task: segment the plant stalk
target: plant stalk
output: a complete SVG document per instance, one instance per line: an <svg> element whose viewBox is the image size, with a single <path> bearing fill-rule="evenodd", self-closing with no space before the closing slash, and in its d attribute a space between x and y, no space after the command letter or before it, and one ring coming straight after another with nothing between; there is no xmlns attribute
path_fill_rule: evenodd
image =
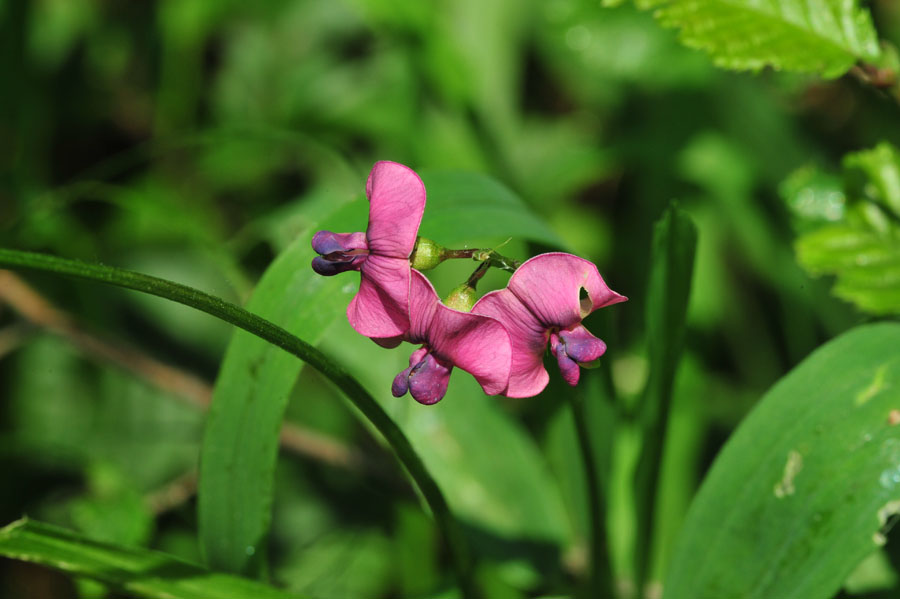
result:
<svg viewBox="0 0 900 599"><path fill-rule="evenodd" d="M568 394L573 414L573 418L587 489L588 509L590 520L590 554L588 588L585 597L613 597L613 579L607 547L606 520L606 505L601 487L597 464L587 423L587 416L584 404L584 393L577 389Z"/></svg>
<svg viewBox="0 0 900 599"><path fill-rule="evenodd" d="M332 361L314 347L277 325L225 300L184 285L133 271L97 264L93 264L37 253L0 248L0 267L44 271L94 281L147 293L189 306L237 326L289 352L316 369L339 388L385 438L423 495L448 546L451 560L463 596L467 599L476 599L478 595L473 577L472 559L461 530L437 484L403 432L367 391L340 365Z"/></svg>
<svg viewBox="0 0 900 599"><path fill-rule="evenodd" d="M444 249L443 256L444 259L471 259L482 262L487 262L489 266L510 272L514 272L521 264L521 262L502 255L492 249L483 249L473 248L471 249Z"/></svg>

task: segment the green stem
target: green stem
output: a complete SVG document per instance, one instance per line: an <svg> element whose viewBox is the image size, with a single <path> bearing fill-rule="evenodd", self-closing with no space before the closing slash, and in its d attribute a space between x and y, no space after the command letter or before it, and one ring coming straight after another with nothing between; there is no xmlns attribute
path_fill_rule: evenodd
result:
<svg viewBox="0 0 900 599"><path fill-rule="evenodd" d="M486 262L492 267L498 268L510 272L514 272L521 264L521 262L502 255L492 249L483 249L474 248L470 249L444 249L443 256L444 259L472 259L477 261Z"/></svg>
<svg viewBox="0 0 900 599"><path fill-rule="evenodd" d="M282 328L238 306L191 287L132 271L41 254L0 248L0 267L45 271L99 282L130 289L157 296L195 308L239 327L291 353L316 369L335 384L380 432L390 445L418 487L432 511L437 525L448 545L453 566L464 597L472 599L478 596L473 578L471 557L459 526L454 518L440 489L402 431L367 391L346 371L315 348Z"/></svg>
<svg viewBox="0 0 900 599"><path fill-rule="evenodd" d="M487 261L481 263L467 280L465 284L473 289L476 289L478 281L482 278L487 271L490 265Z"/></svg>
<svg viewBox="0 0 900 599"><path fill-rule="evenodd" d="M585 597L613 597L612 574L607 547L607 538L605 522L605 507L595 455L592 446L586 411L584 405L584 393L578 390L568 394L573 412L573 418L586 481L590 522L590 553L588 590Z"/></svg>

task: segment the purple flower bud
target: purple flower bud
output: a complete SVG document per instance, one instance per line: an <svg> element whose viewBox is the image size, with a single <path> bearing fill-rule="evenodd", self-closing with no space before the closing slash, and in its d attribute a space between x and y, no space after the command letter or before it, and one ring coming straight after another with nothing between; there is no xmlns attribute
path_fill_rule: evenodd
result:
<svg viewBox="0 0 900 599"><path fill-rule="evenodd" d="M421 361L412 368L408 376L409 391L415 400L424 405L431 405L441 400L447 391L452 365L436 358L433 353L428 353Z"/></svg>
<svg viewBox="0 0 900 599"><path fill-rule="evenodd" d="M319 231L312 237L312 247L320 256L315 257L312 262L312 267L319 275L330 276L350 270L359 270L368 253L365 235L361 233L335 233L328 231Z"/></svg>
<svg viewBox="0 0 900 599"><path fill-rule="evenodd" d="M550 344L551 352L557 359L560 370L564 380L569 384L573 386L578 383L580 376L580 370L577 362L567 355L565 343L561 341L560 336L555 333L551 333L550 338Z"/></svg>
<svg viewBox="0 0 900 599"><path fill-rule="evenodd" d="M321 255L337 253L347 253L356 250L369 250L364 233L335 233L325 230L316 232L311 241L312 249Z"/></svg>
<svg viewBox="0 0 900 599"><path fill-rule="evenodd" d="M582 366L589 367L593 365L605 353L607 346L603 341L593 336L586 328L579 324L569 329L564 329L559 332L560 343L564 348L566 354Z"/></svg>
<svg viewBox="0 0 900 599"><path fill-rule="evenodd" d="M419 364L428 353L429 350L423 347L413 352L409 360L409 367L399 373L395 378L392 384L392 393L396 398L405 395L409 388L409 383L408 379L411 372L415 366Z"/></svg>
<svg viewBox="0 0 900 599"><path fill-rule="evenodd" d="M413 367L408 367L399 373L394 379L392 383L391 389L393 397L401 397L406 394L409 388L409 384L408 377Z"/></svg>
<svg viewBox="0 0 900 599"><path fill-rule="evenodd" d="M400 397L409 391L415 400L425 405L430 405L436 403L442 399L446 393L453 364L436 357L426 345L412 353L409 362L410 366L398 374L395 378L392 385L392 394L396 397Z"/></svg>

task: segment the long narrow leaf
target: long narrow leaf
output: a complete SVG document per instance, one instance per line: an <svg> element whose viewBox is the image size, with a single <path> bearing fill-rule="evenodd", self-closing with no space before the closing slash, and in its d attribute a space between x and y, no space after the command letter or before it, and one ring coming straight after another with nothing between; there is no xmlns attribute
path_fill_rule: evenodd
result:
<svg viewBox="0 0 900 599"><path fill-rule="evenodd" d="M643 444L636 474L637 532L638 545L636 571L638 582L645 582L651 553L654 508L666 427L675 375L679 363L685 335L685 320L690 291L697 237L696 228L688 215L676 206L671 206L657 224L654 231L652 263L646 308L647 337L650 369L647 391L640 409Z"/></svg>
<svg viewBox="0 0 900 599"><path fill-rule="evenodd" d="M289 396L304 363L248 332L239 330L234 333L214 388L213 399L203 438L198 494L198 509L200 540L207 563L212 567L228 571L249 573L269 528L280 427ZM326 330L341 313L340 306L347 304L352 296L352 284L345 278L317 276L309 266L314 254L309 243L311 233L308 229L269 266L248 304L248 309L278 324L312 344L317 344ZM365 225L352 217L355 211L364 221L365 203L357 200L340 209L320 224L322 228L340 231Z"/></svg>
<svg viewBox="0 0 900 599"><path fill-rule="evenodd" d="M856 565L885 542L886 525L900 507L900 457L900 324L886 323L859 327L822 346L780 381L768 393L735 432L717 458L693 502L678 541L665 584L665 599L694 599L700 597L740 597L746 599L826 599L833 596Z"/></svg>
<svg viewBox="0 0 900 599"><path fill-rule="evenodd" d="M210 571L202 567L161 552L97 542L72 531L27 519L21 519L0 530L0 556L36 563L74 575L93 579L109 585L131 596L161 599L233 599L239 597L252 597L256 599L300 599L297 595L289 594L257 582L231 575Z"/></svg>

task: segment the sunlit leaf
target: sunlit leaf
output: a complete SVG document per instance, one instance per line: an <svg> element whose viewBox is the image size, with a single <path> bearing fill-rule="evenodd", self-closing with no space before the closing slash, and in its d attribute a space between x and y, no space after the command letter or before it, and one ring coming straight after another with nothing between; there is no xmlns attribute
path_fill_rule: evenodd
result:
<svg viewBox="0 0 900 599"><path fill-rule="evenodd" d="M847 200L840 177L823 171L812 166L804 166L792 173L781 185L779 190L794 218L795 227L798 231L805 232L827 223L838 222L845 218Z"/></svg>
<svg viewBox="0 0 900 599"><path fill-rule="evenodd" d="M858 60L876 60L879 55L878 41L868 10L860 8L856 0L823 0L815 3L799 0L635 0L642 8L653 9L657 18L664 26L678 28L683 44L708 52L719 67L740 70L758 70L766 66L791 71L814 73L830 78L842 75Z"/></svg>
<svg viewBox="0 0 900 599"><path fill-rule="evenodd" d="M862 310L877 314L900 313L900 154L891 144L883 143L872 149L849 154L844 159L844 185L837 186L835 178L812 170L808 167L795 172L782 186L782 195L797 218L797 229L802 232L795 243L798 263L812 275L834 275L836 280L833 290L834 294L857 305Z"/></svg>
<svg viewBox="0 0 900 599"><path fill-rule="evenodd" d="M716 597L825 599L832 596L857 565L885 541L886 522L900 510L900 377L900 325L887 323L860 327L821 347L774 386L732 436L716 460L693 503L678 542L665 585L666 599Z"/></svg>
<svg viewBox="0 0 900 599"><path fill-rule="evenodd" d="M879 204L893 213L895 217L900 218L900 151L888 142L882 142L872 149L851 153L845 156L843 163L846 173L848 192L857 197L863 197Z"/></svg>

